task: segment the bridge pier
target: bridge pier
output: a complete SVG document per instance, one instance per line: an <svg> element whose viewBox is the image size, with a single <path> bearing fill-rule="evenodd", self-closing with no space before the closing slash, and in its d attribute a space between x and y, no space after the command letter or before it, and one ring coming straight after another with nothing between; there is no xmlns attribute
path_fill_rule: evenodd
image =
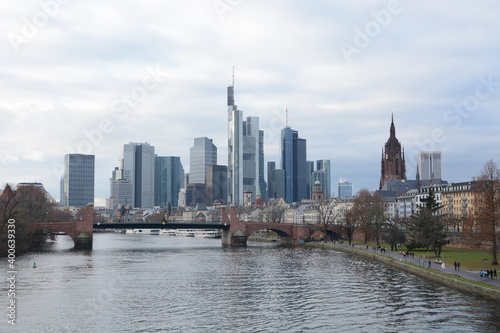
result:
<svg viewBox="0 0 500 333"><path fill-rule="evenodd" d="M93 247L93 235L92 235L85 231L82 231L74 240L74 248L77 249L92 249Z"/></svg>

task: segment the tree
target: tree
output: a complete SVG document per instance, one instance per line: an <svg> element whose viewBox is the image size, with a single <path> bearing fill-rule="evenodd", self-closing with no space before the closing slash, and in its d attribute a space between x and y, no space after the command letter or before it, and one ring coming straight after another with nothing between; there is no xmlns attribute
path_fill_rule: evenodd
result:
<svg viewBox="0 0 500 333"><path fill-rule="evenodd" d="M447 232L448 227L444 218L440 213L442 206L437 203L432 187L430 187L428 196L424 199L422 199L423 203L420 206L419 212L411 216L407 221L408 237L407 248L410 250L414 248L423 248L434 251L436 256L440 256L441 252L443 246L449 243Z"/></svg>
<svg viewBox="0 0 500 333"><path fill-rule="evenodd" d="M378 246L380 241L381 230L385 222L385 215L386 205L384 199L376 192L371 192L366 189L361 189L353 202L353 213L358 221L360 229L365 233L365 244L368 240L368 236L372 235Z"/></svg>
<svg viewBox="0 0 500 333"><path fill-rule="evenodd" d="M325 199L318 204L319 223L318 226L321 231L324 235L325 243L327 240L327 231L330 225L340 222L340 218L342 215L342 210L338 206L338 201L334 199Z"/></svg>
<svg viewBox="0 0 500 333"><path fill-rule="evenodd" d="M55 202L46 191L35 186L23 186L14 190L7 184L0 198L0 214L2 217L1 235L5 236L7 232L7 224L9 219L14 219L16 227L16 250L21 253L43 241L43 237L37 237L30 229L30 224L40 222L48 222L53 215L53 211L55 208ZM7 250L2 248L0 251Z"/></svg>
<svg viewBox="0 0 500 333"><path fill-rule="evenodd" d="M490 244L492 259L491 265L498 265L497 256L497 251L498 247L497 243L500 236L500 171L494 162L491 160L484 165L481 175L475 188L475 197L476 206L473 220L475 228L479 231L478 235L481 237L481 241L485 241Z"/></svg>
<svg viewBox="0 0 500 333"><path fill-rule="evenodd" d="M398 227L398 223L395 221L388 221L387 226L388 224L388 227L382 237L383 240L388 243L391 247L391 251L396 251L397 249L398 244L402 244L406 242L406 236L404 232Z"/></svg>
<svg viewBox="0 0 500 333"><path fill-rule="evenodd" d="M283 223L284 219L285 208L284 207L280 205L275 204L273 205L268 206L261 211L261 215L260 219L264 222L271 223Z"/></svg>
<svg viewBox="0 0 500 333"><path fill-rule="evenodd" d="M353 236L355 232L358 228L359 226L358 222L358 218L355 213L352 207L350 208L345 208L340 211L342 211L341 222L342 228L348 240L349 244L353 243L352 242Z"/></svg>

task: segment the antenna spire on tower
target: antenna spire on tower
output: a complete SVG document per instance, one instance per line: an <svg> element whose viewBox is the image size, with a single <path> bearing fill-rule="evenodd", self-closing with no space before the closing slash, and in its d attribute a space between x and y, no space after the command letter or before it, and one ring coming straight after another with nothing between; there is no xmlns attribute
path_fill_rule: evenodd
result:
<svg viewBox="0 0 500 333"><path fill-rule="evenodd" d="M288 110L286 107L286 127L288 127Z"/></svg>

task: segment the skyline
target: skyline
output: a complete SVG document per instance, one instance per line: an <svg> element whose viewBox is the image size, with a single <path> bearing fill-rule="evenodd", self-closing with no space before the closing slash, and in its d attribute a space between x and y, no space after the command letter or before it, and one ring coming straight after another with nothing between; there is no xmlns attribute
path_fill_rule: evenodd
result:
<svg viewBox="0 0 500 333"><path fill-rule="evenodd" d="M500 49L496 31L500 31L499 5L493 1L474 3L388 2L324 3L312 5L295 1L272 3L262 2L190 1L172 4L132 1L126 8L116 1L82 3L51 0L45 2L1 3L0 26L5 33L1 40L0 59L7 65L0 69L0 107L2 139L0 145L0 185L40 181L55 199L59 201L59 182L63 172L64 155L76 153L96 155L95 202L109 197L109 180L124 144L131 142L148 142L163 156L180 156L184 169L189 171L189 150L195 137L209 137L218 148L218 164L227 165L227 118L226 89L233 81L232 70L235 66L235 103L245 116L259 117L260 127L265 133L265 164L274 160L279 168L279 136L286 123L307 141L307 161L330 159L332 184L345 177L353 184L355 192L362 188L377 190L380 177L380 158L383 146L389 136L390 119L393 112L397 138L405 149L407 178L415 180L418 151L442 151L442 178L450 182L466 181L479 174L484 164L491 159L499 163L500 103L500 65L496 59Z"/></svg>

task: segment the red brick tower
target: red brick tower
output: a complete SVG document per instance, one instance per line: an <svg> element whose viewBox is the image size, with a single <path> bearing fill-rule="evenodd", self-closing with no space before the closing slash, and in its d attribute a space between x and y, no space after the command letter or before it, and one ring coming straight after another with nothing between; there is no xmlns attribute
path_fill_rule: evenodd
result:
<svg viewBox="0 0 500 333"><path fill-rule="evenodd" d="M405 165L404 150L402 151L401 145L397 139L395 135L395 128L393 120L393 116L391 116L390 136L382 152L381 169L381 173L380 184L379 189L382 189L387 180L392 179L402 179L406 180L406 170Z"/></svg>

